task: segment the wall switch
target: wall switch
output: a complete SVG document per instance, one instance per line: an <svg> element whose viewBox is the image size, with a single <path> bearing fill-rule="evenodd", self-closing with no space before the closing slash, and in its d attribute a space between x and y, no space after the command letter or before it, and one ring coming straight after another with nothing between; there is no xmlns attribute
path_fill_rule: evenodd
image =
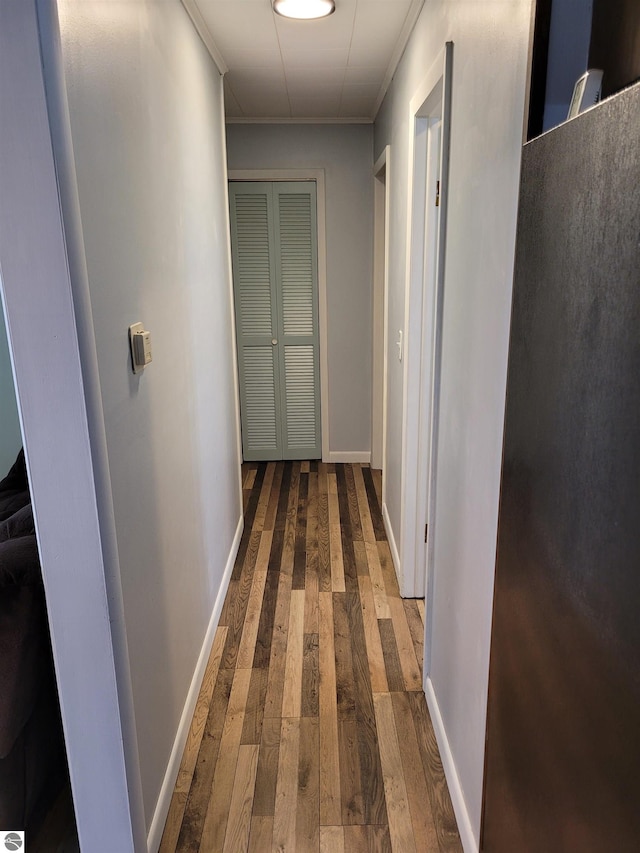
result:
<svg viewBox="0 0 640 853"><path fill-rule="evenodd" d="M152 360L152 353L150 332L144 330L144 325L141 323L135 323L129 327L129 338L133 372L136 374L143 372L145 366L149 364Z"/></svg>

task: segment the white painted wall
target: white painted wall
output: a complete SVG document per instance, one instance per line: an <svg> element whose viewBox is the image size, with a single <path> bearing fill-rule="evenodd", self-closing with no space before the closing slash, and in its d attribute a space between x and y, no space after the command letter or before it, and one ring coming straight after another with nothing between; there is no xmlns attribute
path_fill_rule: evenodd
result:
<svg viewBox="0 0 640 853"><path fill-rule="evenodd" d="M15 460L22 443L18 413L8 345L3 310L0 304L0 480L4 477Z"/></svg>
<svg viewBox="0 0 640 853"><path fill-rule="evenodd" d="M241 511L224 138L221 79L179 0L129 0L125 3L59 0L62 47L106 440L130 664L146 824L157 842L170 789L181 749L173 747L191 720L184 707L193 699L202 652L224 592L223 575L233 553ZM152 334L153 362L139 377L130 371L127 328L140 320Z"/></svg>
<svg viewBox="0 0 640 853"><path fill-rule="evenodd" d="M332 454L369 453L371 444L372 320L373 209L372 150L372 129L370 125L265 125L230 124L227 128L228 170L263 169L323 169L325 173L326 205L328 362L329 406L329 449Z"/></svg>
<svg viewBox="0 0 640 853"><path fill-rule="evenodd" d="M430 532L435 541L431 665L427 690L466 851L476 849L480 830L489 651L513 264L531 9L531 0L431 0L424 7L375 124L374 155L391 144L391 194L389 280L389 332L386 503L393 534L399 540L402 485L401 478L403 391L402 366L392 344L404 323L406 268L406 215L408 200L409 103L447 39L454 41L452 134L444 306L442 372L435 529Z"/></svg>
<svg viewBox="0 0 640 853"><path fill-rule="evenodd" d="M1 289L11 349L33 505L79 837L82 849L108 853L146 849L135 747L132 751L128 722L126 673L122 678L120 612L117 590L119 579L108 556L108 526L100 516L94 449L88 426L92 402L82 370L68 240L70 222L63 222L58 163L55 159L51 104L44 95L59 89L56 0L33 2L6 0L0 6L0 241Z"/></svg>

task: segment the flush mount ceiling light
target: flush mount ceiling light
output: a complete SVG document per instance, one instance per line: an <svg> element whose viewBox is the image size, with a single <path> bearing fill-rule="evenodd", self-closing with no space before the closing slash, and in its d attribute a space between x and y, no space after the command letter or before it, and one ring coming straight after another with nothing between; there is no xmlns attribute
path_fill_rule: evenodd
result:
<svg viewBox="0 0 640 853"><path fill-rule="evenodd" d="M335 10L335 4L334 0L273 0L273 8L276 13L284 17L290 18L307 20L321 18L331 15Z"/></svg>

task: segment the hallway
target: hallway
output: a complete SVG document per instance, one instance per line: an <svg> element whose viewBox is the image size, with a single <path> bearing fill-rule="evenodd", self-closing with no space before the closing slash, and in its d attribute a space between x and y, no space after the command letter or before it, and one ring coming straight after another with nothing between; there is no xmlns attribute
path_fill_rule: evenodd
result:
<svg viewBox="0 0 640 853"><path fill-rule="evenodd" d="M333 853L462 851L455 818L422 688L423 609L416 600L401 600L380 513L378 472L361 465L283 462L243 465L245 529L191 727L162 840L160 852L325 851Z"/></svg>

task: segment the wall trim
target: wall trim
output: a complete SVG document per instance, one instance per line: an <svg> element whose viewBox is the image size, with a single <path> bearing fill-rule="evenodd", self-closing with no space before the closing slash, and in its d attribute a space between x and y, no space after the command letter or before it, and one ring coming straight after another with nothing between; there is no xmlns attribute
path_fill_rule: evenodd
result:
<svg viewBox="0 0 640 853"><path fill-rule="evenodd" d="M383 472L382 499L386 497L386 434L387 410L388 317L388 297L391 179L391 145L386 145L373 166L374 194L374 253L373 276L373 297L372 398L371 452L372 460L372 467L381 467ZM380 324L383 330L380 335Z"/></svg>
<svg viewBox="0 0 640 853"><path fill-rule="evenodd" d="M295 125L306 124L327 124L336 125L373 124L375 119L367 117L327 117L299 118L277 117L240 117L226 116L226 124L291 124Z"/></svg>
<svg viewBox="0 0 640 853"><path fill-rule="evenodd" d="M244 169L244 170L228 170L228 180L267 181L316 181L316 191L318 242L318 290L320 381L320 389L322 460L331 462L329 447L329 397L328 332L327 271L325 169Z"/></svg>
<svg viewBox="0 0 640 853"><path fill-rule="evenodd" d="M184 750L211 650L222 608L239 548L244 526L244 518L241 514L235 533L218 593L192 679L181 717L147 838L148 853L158 853Z"/></svg>
<svg viewBox="0 0 640 853"><path fill-rule="evenodd" d="M432 682L427 676L424 682L424 692L431 717L454 810L463 847L465 853L479 853L478 843L474 834L459 778Z"/></svg>
<svg viewBox="0 0 640 853"><path fill-rule="evenodd" d="M409 9L402 29L395 46L373 108L373 115L375 119L381 106L388 89L395 74L422 10L424 4L424 0L413 0Z"/></svg>
<svg viewBox="0 0 640 853"><path fill-rule="evenodd" d="M426 554L422 532L426 520L434 531L440 367L440 357L446 235L452 60L453 42L447 42L411 99L408 118L409 128L407 222L405 254L405 293L403 386L400 544L403 564L403 575L400 580L401 594L408 596L424 597L426 584L425 560ZM429 122L437 117L442 120L441 157L439 171L430 152ZM426 204L426 192L434 192L436 176L442 181L440 212L436 222L431 204ZM427 261L428 247L432 247L432 260ZM418 472L428 473L428 484Z"/></svg>
<svg viewBox="0 0 640 853"><path fill-rule="evenodd" d="M382 82L370 117L312 117L302 118L280 117L227 117L227 123L232 124L373 124L418 20L424 4L424 0L411 0L411 4L401 31L395 45ZM194 0L181 0L186 7L195 6ZM201 35L209 49L208 41ZM212 52L213 59L218 64L216 57ZM209 32L205 24L204 29Z"/></svg>
<svg viewBox="0 0 640 853"><path fill-rule="evenodd" d="M209 53L220 74L223 75L227 73L229 69L220 51L217 46L201 12L196 4L195 0L181 0L182 4L187 12L197 32Z"/></svg>
<svg viewBox="0 0 640 853"><path fill-rule="evenodd" d="M387 506L387 505L383 500L382 507L382 513L384 525L397 578L400 579L400 568L401 566L399 553Z"/></svg>
<svg viewBox="0 0 640 853"><path fill-rule="evenodd" d="M236 442L238 477L238 510L241 517L243 517L243 476L242 471L243 455L240 404L240 387L235 316L235 300L232 257L230 211L228 167L228 157L226 141L224 106L224 86L223 79L221 76L219 83L221 92L220 111L220 133L224 162L224 167L227 178L223 185L226 229L227 238L226 243L226 257L230 314L229 318L232 340L232 356L235 403L235 420Z"/></svg>
<svg viewBox="0 0 640 853"><path fill-rule="evenodd" d="M328 455L328 461L331 463L352 463L369 464L371 456L370 451L331 451Z"/></svg>
<svg viewBox="0 0 640 853"><path fill-rule="evenodd" d="M423 323L423 265L425 246L415 247L416 216L426 215L425 198L420 204L419 191L415 186L416 159L417 121L422 114L425 101L442 86L445 52L442 48L410 100L407 119L408 128L407 187L404 300L404 346L402 372L403 393L402 410L401 482L399 540L406 574L399 575L401 595L424 595L424 588L416 589L416 570L417 557L415 550L418 526L422 527L426 518L426 506L420 506L421 518L418 522L418 488L421 483L417 467L419 439L419 405L421 401ZM424 165L425 173L423 177L426 183L426 160L427 150L425 141L425 150L420 152L419 163ZM426 219L418 231L422 235L426 225Z"/></svg>

